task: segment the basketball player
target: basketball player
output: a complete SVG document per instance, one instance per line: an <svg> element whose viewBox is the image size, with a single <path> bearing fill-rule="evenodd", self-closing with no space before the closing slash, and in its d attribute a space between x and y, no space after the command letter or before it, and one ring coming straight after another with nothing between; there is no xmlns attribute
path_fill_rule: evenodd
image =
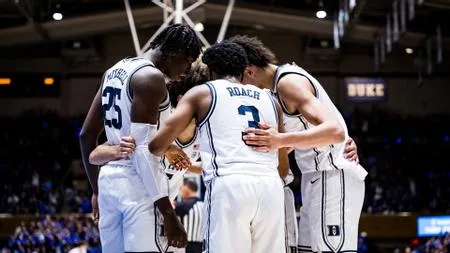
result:
<svg viewBox="0 0 450 253"><path fill-rule="evenodd" d="M145 53L143 58L127 58L118 62L104 73L101 86L91 106L81 132L80 141L83 160L94 194L92 200L95 219L100 214L99 226L103 252L165 252L169 246L186 247L186 234L175 214L168 197L168 184L166 175L159 165L159 158L148 153L147 144L158 125L162 124L169 112L169 100L164 78L177 78L188 69L201 52L201 44L192 28L185 25L176 24L167 27L151 43L150 50ZM109 162L98 172L97 168L89 163L89 154L95 148L98 136L104 127L109 144L118 144L122 136L132 136L136 141L136 149L129 160L123 159ZM187 157L174 146L171 146L166 154L172 161L188 166ZM163 242L160 236L160 229L156 227L156 218L157 210L164 216L164 230L168 241Z"/></svg>
<svg viewBox="0 0 450 253"><path fill-rule="evenodd" d="M193 63L190 70L178 80L172 80L167 85L169 93L170 103L172 108L176 108L178 102L187 91L194 86L203 84L209 80L209 73L206 66L199 61ZM128 158L134 151L136 146L135 141L131 136L123 136L119 144L113 144L105 143L96 147L90 154L89 159L89 163L96 165L103 165L110 161L124 159ZM191 166L186 170L192 174L186 177L199 176L201 173L201 163L198 161L200 157L199 146L197 138L197 129L195 119L189 125L177 138L174 143L185 151L191 162ZM173 178L169 182L170 187L169 194L171 200L175 199L183 182L183 174L185 173L169 163L168 159L161 159L164 170L168 174ZM200 184L199 179L195 178L199 186ZM181 180L177 181L180 175Z"/></svg>
<svg viewBox="0 0 450 253"><path fill-rule="evenodd" d="M287 133L280 133L266 125L261 125L264 129L249 129L245 132L255 134L243 136L247 144L259 146L255 150L267 152L283 147L294 147L296 160L302 173L301 189L303 200L300 216L299 233L299 252L356 252L358 224L364 197L364 179L367 172L355 162L344 159L344 142L348 136L346 124L341 115L328 96L318 81L303 69L293 64L278 66L270 63L274 54L255 38L244 36L235 36L229 40L236 43L245 48L250 62L244 74L244 81L256 84L260 87L271 89L278 99L282 107L284 115L284 123Z"/></svg>
<svg viewBox="0 0 450 253"><path fill-rule="evenodd" d="M247 62L244 49L236 44L226 42L217 44L206 50L202 58L215 80L193 88L185 94L167 122L163 124L149 144L150 151L158 155L163 154L169 146L193 119L197 119L204 180L207 187L206 199L207 213L205 228L204 252L209 253L235 252L244 253L257 252L284 252L284 232L283 187L279 175L285 176L288 168L287 156L274 151L265 153L257 152L243 142L243 129L249 126L256 126L261 121L274 125L279 123L280 115L270 94L252 85L242 85L240 81ZM279 157L281 159L279 172L277 170Z"/></svg>

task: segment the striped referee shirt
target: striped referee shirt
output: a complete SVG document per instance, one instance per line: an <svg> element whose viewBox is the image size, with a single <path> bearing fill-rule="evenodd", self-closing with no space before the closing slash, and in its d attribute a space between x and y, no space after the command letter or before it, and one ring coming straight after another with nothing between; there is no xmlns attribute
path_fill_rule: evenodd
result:
<svg viewBox="0 0 450 253"><path fill-rule="evenodd" d="M199 198L193 197L186 200L181 201L176 204L175 211L178 217L180 217L182 223L187 233L187 238L188 242L202 242L203 238L202 222L203 214L203 202L201 202Z"/></svg>

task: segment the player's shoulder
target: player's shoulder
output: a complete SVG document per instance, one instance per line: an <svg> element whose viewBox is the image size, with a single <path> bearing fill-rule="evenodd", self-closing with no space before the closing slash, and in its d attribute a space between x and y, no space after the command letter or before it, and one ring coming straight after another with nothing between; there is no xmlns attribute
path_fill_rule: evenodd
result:
<svg viewBox="0 0 450 253"><path fill-rule="evenodd" d="M133 73L133 78L149 80L148 79L163 81L165 82L165 76L162 71L155 67L150 65L142 67L135 71L134 75Z"/></svg>
<svg viewBox="0 0 450 253"><path fill-rule="evenodd" d="M280 78L278 82L277 87L278 92L282 94L291 94L289 93L312 91L312 85L310 81L305 75L294 73L289 73Z"/></svg>
<svg viewBox="0 0 450 253"><path fill-rule="evenodd" d="M165 89L165 75L158 69L154 67L150 66L146 66L139 69L135 72L131 78L131 82L132 86L136 87L137 86L142 86L150 88L151 87L164 87Z"/></svg>
<svg viewBox="0 0 450 253"><path fill-rule="evenodd" d="M167 93L166 83L164 74L158 69L154 67L150 66L146 66L137 70L133 75L130 80L130 87L133 93L148 94L152 94L154 95L159 94L163 94Z"/></svg>
<svg viewBox="0 0 450 253"><path fill-rule="evenodd" d="M197 85L193 87L189 90L188 91L185 95L192 96L202 96L207 95L211 93L211 89L214 88L210 85L212 84L208 82L209 83L200 84L202 85Z"/></svg>

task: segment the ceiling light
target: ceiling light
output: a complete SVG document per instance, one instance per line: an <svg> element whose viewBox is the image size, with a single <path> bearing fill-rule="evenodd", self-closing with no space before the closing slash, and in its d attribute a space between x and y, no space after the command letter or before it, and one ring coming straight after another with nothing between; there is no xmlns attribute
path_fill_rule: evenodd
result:
<svg viewBox="0 0 450 253"><path fill-rule="evenodd" d="M316 12L316 17L320 19L322 19L326 17L327 15L326 11L322 10L320 10Z"/></svg>
<svg viewBox="0 0 450 253"><path fill-rule="evenodd" d="M406 48L405 51L407 54L413 54L413 52L414 52L412 48Z"/></svg>
<svg viewBox="0 0 450 253"><path fill-rule="evenodd" d="M63 19L63 17L62 13L58 12L54 12L52 16L54 20L58 21Z"/></svg>
<svg viewBox="0 0 450 253"><path fill-rule="evenodd" d="M195 23L194 29L199 32L205 31L204 30L204 25L200 22L196 24Z"/></svg>

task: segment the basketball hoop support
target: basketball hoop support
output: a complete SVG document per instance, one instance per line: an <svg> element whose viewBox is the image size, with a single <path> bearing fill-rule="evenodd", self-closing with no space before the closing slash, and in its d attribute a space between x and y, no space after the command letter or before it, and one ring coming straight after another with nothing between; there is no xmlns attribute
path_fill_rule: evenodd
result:
<svg viewBox="0 0 450 253"><path fill-rule="evenodd" d="M210 44L200 31L195 30L195 25L191 18L188 15L188 13L202 5L207 1L205 0L199 0L186 8L183 8L183 0L175 0L175 9L166 3L159 0L151 0L152 3L163 9L163 16L164 20L163 23L145 44L141 49L133 14L130 5L129 0L124 0L125 8L130 29L136 54L136 55L141 56L149 49L151 41L158 35L168 26L170 25L172 21L175 23L185 23L194 29L205 48L209 48ZM223 41L226 33L234 6L236 0L229 0L227 8L223 18L220 30L217 38L217 42Z"/></svg>

